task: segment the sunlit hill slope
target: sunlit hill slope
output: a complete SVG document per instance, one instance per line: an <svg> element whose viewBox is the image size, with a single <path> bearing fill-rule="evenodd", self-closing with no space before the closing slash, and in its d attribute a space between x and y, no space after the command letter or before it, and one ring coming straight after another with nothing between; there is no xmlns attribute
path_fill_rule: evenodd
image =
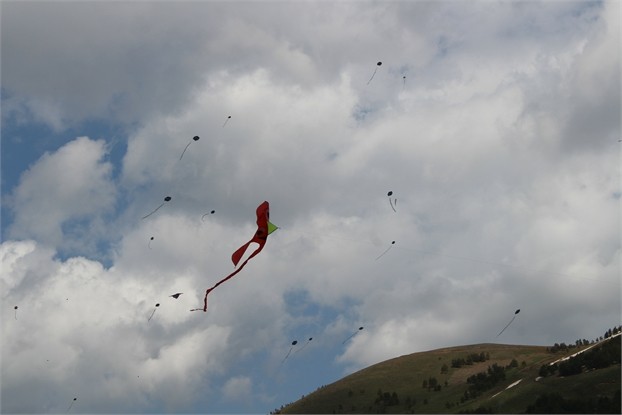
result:
<svg viewBox="0 0 622 415"><path fill-rule="evenodd" d="M536 346L492 344L481 344L453 347L411 354L384 361L352 374L332 384L323 386L299 400L273 411L279 413L521 413L529 412L540 413L620 413L620 328L607 331L605 338L598 341L577 341L574 345Z"/></svg>

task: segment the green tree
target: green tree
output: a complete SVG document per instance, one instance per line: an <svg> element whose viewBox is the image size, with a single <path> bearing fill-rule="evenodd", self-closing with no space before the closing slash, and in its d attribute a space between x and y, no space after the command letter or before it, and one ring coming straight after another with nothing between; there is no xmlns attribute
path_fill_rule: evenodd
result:
<svg viewBox="0 0 622 415"><path fill-rule="evenodd" d="M437 379L434 377L429 377L428 382L428 389L434 389L438 383Z"/></svg>

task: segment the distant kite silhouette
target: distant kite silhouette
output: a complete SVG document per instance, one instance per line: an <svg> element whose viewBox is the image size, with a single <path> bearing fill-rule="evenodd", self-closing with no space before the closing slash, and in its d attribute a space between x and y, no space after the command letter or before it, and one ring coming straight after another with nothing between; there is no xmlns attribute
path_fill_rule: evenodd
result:
<svg viewBox="0 0 622 415"><path fill-rule="evenodd" d="M392 248L395 243L395 241L392 241L390 246L379 256L374 260L376 260L380 259L383 256Z"/></svg>
<svg viewBox="0 0 622 415"><path fill-rule="evenodd" d="M376 65L377 65L371 77L367 83L368 86L369 84L372 80L375 75L378 68L379 67L382 65L382 62L378 61Z"/></svg>
<svg viewBox="0 0 622 415"><path fill-rule="evenodd" d="M517 314L520 312L520 309L517 309L514 314L513 318L510 321L499 333L496 337L499 337L509 326L515 319Z"/></svg>
<svg viewBox="0 0 622 415"><path fill-rule="evenodd" d="M298 340L294 340L291 344L291 346L287 354L281 363L284 363L289 356L294 346L296 346L298 342L296 341Z"/></svg>
<svg viewBox="0 0 622 415"><path fill-rule="evenodd" d="M145 219L153 214L162 207L165 203L170 201L172 199L170 196L166 196L164 199L164 202L153 211L147 215L142 218L143 219Z"/></svg>
<svg viewBox="0 0 622 415"><path fill-rule="evenodd" d="M226 119L222 126L224 128L226 125L229 119L233 118L232 117L230 114Z"/></svg>
<svg viewBox="0 0 622 415"><path fill-rule="evenodd" d="M72 402L71 403L66 412L70 412L69 411L77 399L78 398L73 398Z"/></svg>
<svg viewBox="0 0 622 415"><path fill-rule="evenodd" d="M362 326L360 327L359 327L357 331L356 331L346 339L341 343L344 344L353 337L365 328Z"/></svg>
<svg viewBox="0 0 622 415"><path fill-rule="evenodd" d="M212 210L208 213L204 213L206 214L202 215L201 220L203 221L205 216L207 216L209 214L214 214L215 212L215 210Z"/></svg>
<svg viewBox="0 0 622 415"><path fill-rule="evenodd" d="M182 293L178 293L168 296L171 297L175 299L178 299L180 295L184 294Z"/></svg>
<svg viewBox="0 0 622 415"><path fill-rule="evenodd" d="M397 203L397 199L395 198L392 200L391 196L393 195L393 191L389 191L387 194L387 195L389 199L390 205L393 211L396 212L396 211L395 207Z"/></svg>
<svg viewBox="0 0 622 415"><path fill-rule="evenodd" d="M406 77L404 74L403 79L403 88L405 88L406 81Z"/></svg>
<svg viewBox="0 0 622 415"><path fill-rule="evenodd" d="M203 308L192 309L189 311L197 311L202 310L206 313L207 309L207 298L210 292L226 281L233 277L244 268L248 261L261 252L267 241L267 237L278 228L278 227L269 221L269 204L266 200L256 208L257 226L258 227L252 239L239 248L233 253L231 258L234 265L236 267L251 243L257 243L259 246L237 269L224 278L219 281L213 286L207 289L205 295Z"/></svg>
<svg viewBox="0 0 622 415"><path fill-rule="evenodd" d="M148 321L150 321L157 309L160 305L161 304L157 303L156 302L155 307L153 311L148 319Z"/></svg>
<svg viewBox="0 0 622 415"><path fill-rule="evenodd" d="M153 235L151 238L150 236L150 240L148 244L148 248L151 249L151 243L154 239Z"/></svg>
<svg viewBox="0 0 622 415"><path fill-rule="evenodd" d="M15 313L15 320L17 320L17 312L18 306L16 306L14 307Z"/></svg>
<svg viewBox="0 0 622 415"><path fill-rule="evenodd" d="M184 154L191 143L194 141L198 141L200 138L199 136L194 136L192 139L193 141L190 141L184 149L181 155L179 160L181 160L182 159Z"/></svg>

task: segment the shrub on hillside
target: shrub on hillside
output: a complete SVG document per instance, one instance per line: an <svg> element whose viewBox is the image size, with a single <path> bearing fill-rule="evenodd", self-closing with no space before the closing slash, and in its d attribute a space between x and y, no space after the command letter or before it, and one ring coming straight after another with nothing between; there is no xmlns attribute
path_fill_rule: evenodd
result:
<svg viewBox="0 0 622 415"><path fill-rule="evenodd" d="M585 414L592 413L621 413L620 396L620 390L618 390L613 397L601 396L597 398L591 398L586 400L574 399L566 399L557 393L543 394L538 397L535 402L527 407L526 413L581 413Z"/></svg>

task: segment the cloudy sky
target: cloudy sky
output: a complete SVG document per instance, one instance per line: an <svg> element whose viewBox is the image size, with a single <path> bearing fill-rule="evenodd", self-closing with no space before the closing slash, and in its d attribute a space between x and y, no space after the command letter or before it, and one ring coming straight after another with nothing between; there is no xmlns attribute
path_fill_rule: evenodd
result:
<svg viewBox="0 0 622 415"><path fill-rule="evenodd" d="M49 413L70 411L96 413L267 412L368 365L400 355L455 345L491 342L544 345L597 337L620 322L620 3L591 1L281 2L1 2L2 166L2 229L0 289L2 324L1 408L3 412ZM211 293L207 313L188 311L202 305L204 290L234 270L230 255L254 235L257 205L269 200L271 220L280 227L241 272ZM519 307L522 311L501 337L495 337ZM141 219L162 204L165 196L173 198L147 219Z"/></svg>

